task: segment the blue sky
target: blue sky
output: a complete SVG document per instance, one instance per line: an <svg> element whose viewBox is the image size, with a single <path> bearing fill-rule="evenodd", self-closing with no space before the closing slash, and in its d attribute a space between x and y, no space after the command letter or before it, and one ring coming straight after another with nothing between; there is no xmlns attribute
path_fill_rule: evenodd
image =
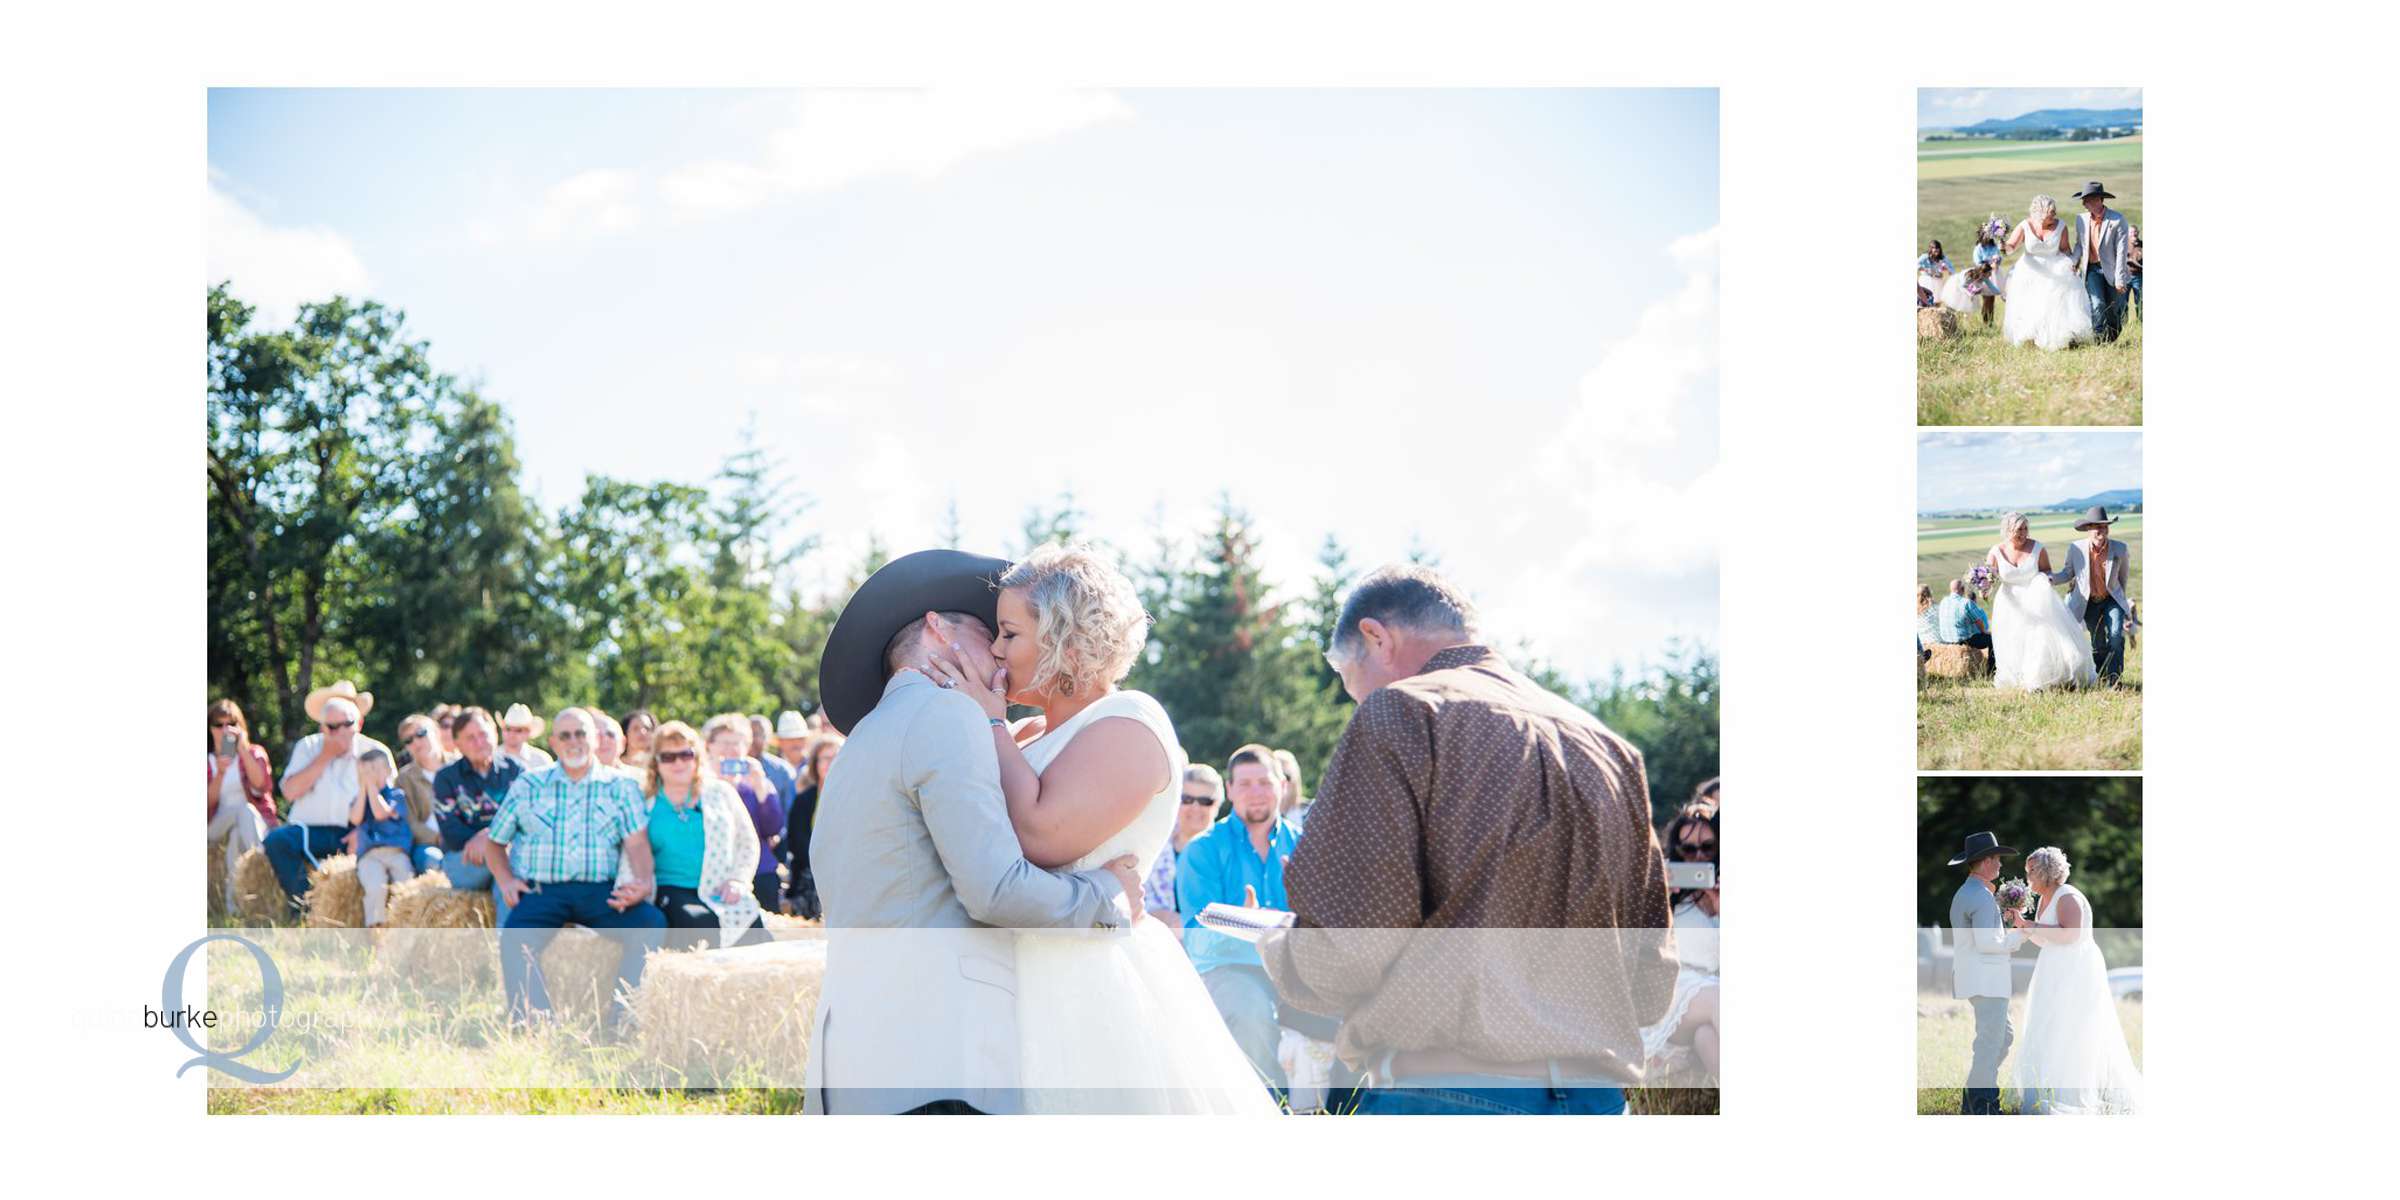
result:
<svg viewBox="0 0 2400 1200"><path fill-rule="evenodd" d="M2142 488L2142 432L1988 432L1942 431L1920 435L1918 463L1918 512L1968 508L2040 506L2117 489Z"/></svg>
<svg viewBox="0 0 2400 1200"><path fill-rule="evenodd" d="M1918 127L1923 128L1952 128L1991 118L2011 118L2042 109L2080 108L2107 109L2142 107L2142 89L2138 87L2085 87L2075 88L1918 88Z"/></svg>
<svg viewBox="0 0 2400 1200"><path fill-rule="evenodd" d="M798 574L811 590L833 586L873 532L898 551L933 544L955 498L968 546L1005 550L1027 509L1071 489L1093 532L1147 558L1154 528L1196 534L1221 488L1260 520L1271 583L1297 591L1328 531L1365 567L1426 545L1483 605L1495 640L1521 639L1584 675L1652 656L1670 635L1715 642L1717 104L1714 91L1128 91L1033 95L890 92L218 90L209 103L209 274L279 321L300 301L341 290L404 308L442 367L474 380L514 415L528 485L548 510L571 502L585 473L704 482L749 414L814 506L793 529L826 541Z"/></svg>

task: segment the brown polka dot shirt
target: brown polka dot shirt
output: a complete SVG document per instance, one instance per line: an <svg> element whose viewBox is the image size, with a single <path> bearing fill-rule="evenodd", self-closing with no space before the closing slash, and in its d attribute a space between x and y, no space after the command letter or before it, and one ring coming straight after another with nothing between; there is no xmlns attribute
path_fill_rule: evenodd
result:
<svg viewBox="0 0 2400 1200"><path fill-rule="evenodd" d="M1372 1069L1386 1052L1437 1052L1494 1064L1599 1063L1625 1082L1639 1082L1643 1060L1639 1028L1664 1016L1676 972L1663 860L1652 829L1641 753L1598 721L1519 673L1486 647L1465 644L1438 652L1419 673L1377 691L1360 704L1329 763L1285 878L1297 928L1260 944L1265 964L1287 1004L1342 1019L1337 1048L1344 1059Z"/></svg>

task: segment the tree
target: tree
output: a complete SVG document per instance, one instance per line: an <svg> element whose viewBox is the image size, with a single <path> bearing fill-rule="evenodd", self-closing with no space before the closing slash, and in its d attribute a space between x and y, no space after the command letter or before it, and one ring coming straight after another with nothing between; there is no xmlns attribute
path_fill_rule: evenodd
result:
<svg viewBox="0 0 2400 1200"><path fill-rule="evenodd" d="M2003 866L2003 877L2024 877L2023 855L2041 846L2057 846L2067 853L2071 882L2091 897L2102 929L2139 929L2143 924L2142 786L2138 777L2003 776L1922 778L1918 784L1918 921L1921 926L1946 925L1951 898L1964 879L1964 868L1946 865L1970 833L1991 832L2021 853ZM2139 944L2121 939L2105 947L2112 967L2139 962Z"/></svg>
<svg viewBox="0 0 2400 1200"><path fill-rule="evenodd" d="M715 510L716 547L711 569L712 583L719 588L771 588L785 568L814 549L818 539L809 535L778 546L783 529L815 505L808 497L795 495L782 475L783 463L757 442L756 413L751 413L740 431L738 448L727 456L716 477L724 492Z"/></svg>
<svg viewBox="0 0 2400 1200"><path fill-rule="evenodd" d="M1719 674L1715 654L1682 643L1669 641L1662 666L1632 673L1620 668L1604 683L1586 690L1579 703L1588 711L1643 752L1655 824L1661 824L1687 801L1697 784L1719 773ZM1547 684L1558 690L1565 681L1555 678Z"/></svg>
<svg viewBox="0 0 2400 1200"><path fill-rule="evenodd" d="M1087 517L1076 505L1072 488L1061 492L1055 508L1046 509L1039 505L1029 506L1021 524L1021 542L1016 555L1021 559L1046 544L1074 544L1079 538Z"/></svg>

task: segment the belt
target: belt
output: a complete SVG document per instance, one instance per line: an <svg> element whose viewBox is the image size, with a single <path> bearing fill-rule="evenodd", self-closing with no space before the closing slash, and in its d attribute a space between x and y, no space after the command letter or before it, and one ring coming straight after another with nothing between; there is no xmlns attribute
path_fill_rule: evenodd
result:
<svg viewBox="0 0 2400 1200"><path fill-rule="evenodd" d="M1625 1085L1627 1073L1613 1058L1591 1059L1550 1059L1502 1063L1445 1050L1394 1051L1383 1056L1373 1074L1377 1083L1388 1086L1395 1080L1433 1076L1466 1075L1522 1079L1554 1087L1568 1081L1608 1080L1612 1085Z"/></svg>

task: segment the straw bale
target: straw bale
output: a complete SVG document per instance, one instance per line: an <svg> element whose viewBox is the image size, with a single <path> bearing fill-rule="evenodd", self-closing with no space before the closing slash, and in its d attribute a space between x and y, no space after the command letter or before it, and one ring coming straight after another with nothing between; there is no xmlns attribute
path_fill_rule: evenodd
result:
<svg viewBox="0 0 2400 1200"><path fill-rule="evenodd" d="M747 1067L765 1084L798 1085L807 1060L810 1033L825 964L825 944L820 937L693 953L653 954L633 999L639 1051L649 1060L686 1075L693 1086L708 1085Z"/></svg>

